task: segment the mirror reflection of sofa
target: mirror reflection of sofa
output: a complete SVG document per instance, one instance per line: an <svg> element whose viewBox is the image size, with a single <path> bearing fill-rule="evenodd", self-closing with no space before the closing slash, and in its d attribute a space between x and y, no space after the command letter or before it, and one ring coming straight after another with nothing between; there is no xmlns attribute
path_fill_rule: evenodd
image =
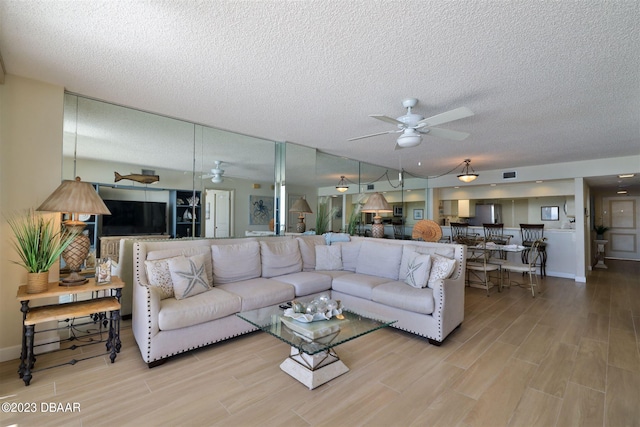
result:
<svg viewBox="0 0 640 427"><path fill-rule="evenodd" d="M132 329L143 359L151 367L160 364L173 355L254 331L255 327L236 316L238 312L279 304L298 298L310 298L328 292L333 299L341 300L346 309L398 321L392 326L426 338L437 346L464 320L464 291L465 251L462 245L355 237L328 245L324 236L304 235L299 236L270 236L233 239L200 239L124 242L124 251L133 250L133 296ZM182 278L185 269L198 272L198 280L191 281L188 290Z"/></svg>

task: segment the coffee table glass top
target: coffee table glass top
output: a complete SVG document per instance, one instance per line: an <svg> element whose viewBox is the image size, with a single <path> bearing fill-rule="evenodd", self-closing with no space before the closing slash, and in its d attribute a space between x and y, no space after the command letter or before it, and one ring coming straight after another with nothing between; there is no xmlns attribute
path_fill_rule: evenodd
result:
<svg viewBox="0 0 640 427"><path fill-rule="evenodd" d="M344 319L333 318L329 320L324 320L308 323L299 322L284 316L284 310L277 305L239 313L239 317L255 326L261 330L274 336L305 353L311 355L328 350L338 345L395 323L397 320L387 320L377 319L345 310L342 313Z"/></svg>

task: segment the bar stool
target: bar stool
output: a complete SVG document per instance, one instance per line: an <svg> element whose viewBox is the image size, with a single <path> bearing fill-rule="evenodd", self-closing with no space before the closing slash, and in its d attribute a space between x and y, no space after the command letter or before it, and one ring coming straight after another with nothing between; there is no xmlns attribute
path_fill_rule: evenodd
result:
<svg viewBox="0 0 640 427"><path fill-rule="evenodd" d="M523 246L528 247L522 253L522 260L523 264L527 264L529 260L529 251L534 242L540 241L539 248L539 252L540 272L542 277L546 277L546 262L547 258L546 249L546 243L544 237L544 224L520 224L520 228L522 243Z"/></svg>

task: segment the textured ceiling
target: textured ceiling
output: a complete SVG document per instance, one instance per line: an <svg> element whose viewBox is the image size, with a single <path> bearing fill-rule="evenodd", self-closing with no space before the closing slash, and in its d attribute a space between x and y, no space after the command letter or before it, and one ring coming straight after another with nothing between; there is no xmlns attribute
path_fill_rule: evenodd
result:
<svg viewBox="0 0 640 427"><path fill-rule="evenodd" d="M266 139L294 143L423 176L439 175L469 157L476 171L640 154L640 1L618 1L244 1L0 1L0 47L6 72L64 86L67 90L95 98ZM414 111L426 117L461 106L469 107L476 115L441 126L471 133L465 141L455 142L428 135L417 148L394 151L395 135L385 135L349 142L348 138L394 129L392 125L372 119L368 114L403 115L402 99L409 97L421 100Z"/></svg>

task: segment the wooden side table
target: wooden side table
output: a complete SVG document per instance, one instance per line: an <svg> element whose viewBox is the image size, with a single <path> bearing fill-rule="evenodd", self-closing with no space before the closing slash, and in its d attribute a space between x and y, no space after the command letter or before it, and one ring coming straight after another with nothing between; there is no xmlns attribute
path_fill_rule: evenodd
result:
<svg viewBox="0 0 640 427"><path fill-rule="evenodd" d="M21 303L21 311L23 315L23 323L22 346L18 373L27 387L30 383L36 360L33 349L36 324L52 321L57 321L102 313L106 314L103 321L108 322L108 337L106 341L106 348L113 364L121 348L120 333L120 304L121 292L124 284L119 277L112 276L110 283L97 285L94 278L89 279L87 283L77 286L63 286L56 282L48 283L48 291L35 294L27 294L25 285L19 286L16 299ZM91 295L91 299L66 303L60 303L33 307L29 306L30 301L46 298L81 294L86 293ZM65 364L74 364L78 361L74 359L69 362L59 364L54 366L61 366Z"/></svg>

